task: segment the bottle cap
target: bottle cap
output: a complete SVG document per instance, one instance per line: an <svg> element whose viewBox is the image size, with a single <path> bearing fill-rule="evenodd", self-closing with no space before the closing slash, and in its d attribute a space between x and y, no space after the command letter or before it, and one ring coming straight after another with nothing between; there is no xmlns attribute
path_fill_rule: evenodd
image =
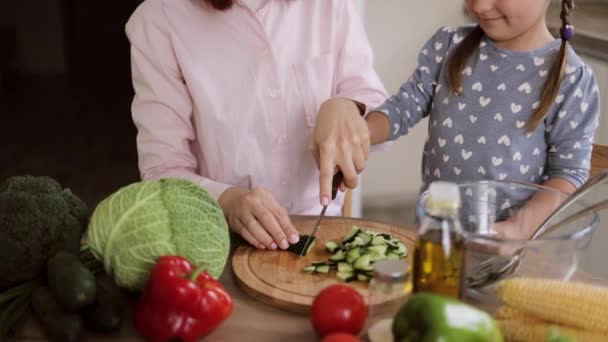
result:
<svg viewBox="0 0 608 342"><path fill-rule="evenodd" d="M458 185L454 183L442 181L435 181L430 184L428 191L428 197L426 202L427 208L442 209L457 209L461 206L460 197L460 193Z"/></svg>
<svg viewBox="0 0 608 342"><path fill-rule="evenodd" d="M381 260L374 263L374 268L373 275L375 280L385 282L399 282L407 280L408 270L408 263L404 261L395 260L391 259L384 259L386 260Z"/></svg>

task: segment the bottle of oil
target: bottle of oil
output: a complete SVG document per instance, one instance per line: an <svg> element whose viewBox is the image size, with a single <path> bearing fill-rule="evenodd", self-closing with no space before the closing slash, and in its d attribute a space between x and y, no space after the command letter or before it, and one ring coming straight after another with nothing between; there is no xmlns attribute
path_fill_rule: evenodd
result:
<svg viewBox="0 0 608 342"><path fill-rule="evenodd" d="M462 298L465 289L464 240L463 232L458 216L458 212L461 204L459 188L453 183L438 181L430 184L428 191L428 196L424 204L424 217L422 218L414 253L412 276L413 280L413 292L431 292L455 298Z"/></svg>

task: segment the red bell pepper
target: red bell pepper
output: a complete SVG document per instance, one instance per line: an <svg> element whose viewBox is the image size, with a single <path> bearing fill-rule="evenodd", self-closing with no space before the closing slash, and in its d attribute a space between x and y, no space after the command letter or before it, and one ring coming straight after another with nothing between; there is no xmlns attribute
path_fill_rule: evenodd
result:
<svg viewBox="0 0 608 342"><path fill-rule="evenodd" d="M198 340L207 335L231 315L233 307L232 299L220 283L204 271L204 266L196 269L184 258L177 256L164 256L159 258L150 275L149 280L142 296L136 306L134 316L134 325L139 334L151 342L164 342L177 339L188 342Z"/></svg>

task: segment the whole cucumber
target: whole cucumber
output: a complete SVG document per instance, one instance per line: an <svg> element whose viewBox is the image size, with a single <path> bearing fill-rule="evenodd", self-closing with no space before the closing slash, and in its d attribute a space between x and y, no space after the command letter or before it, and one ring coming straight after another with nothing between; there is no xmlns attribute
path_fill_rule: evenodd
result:
<svg viewBox="0 0 608 342"><path fill-rule="evenodd" d="M47 281L51 292L58 302L65 310L72 311L78 310L92 303L96 297L96 282L95 277L89 269L84 266L77 256L64 251L60 251L48 260L46 269L47 273Z"/></svg>
<svg viewBox="0 0 608 342"><path fill-rule="evenodd" d="M123 317L123 308L117 297L116 297L98 280L96 285L97 297L95 301L81 310L81 316L86 327L92 331L101 332L110 332L117 331L121 325Z"/></svg>
<svg viewBox="0 0 608 342"><path fill-rule="evenodd" d="M45 335L53 342L75 342L79 340L83 330L83 324L80 316L76 313L64 311L58 302L56 301L49 288L45 286L40 286L33 291L31 301L32 310L35 316L38 320Z"/></svg>

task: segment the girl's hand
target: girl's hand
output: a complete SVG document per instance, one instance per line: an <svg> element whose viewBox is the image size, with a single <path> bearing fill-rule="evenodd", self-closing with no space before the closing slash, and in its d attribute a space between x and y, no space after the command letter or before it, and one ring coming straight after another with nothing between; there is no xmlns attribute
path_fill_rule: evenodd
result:
<svg viewBox="0 0 608 342"><path fill-rule="evenodd" d="M340 169L344 176L344 184L341 189L357 187L357 176L364 168L367 160L370 147L370 134L367 124L361 116L358 108L353 101L342 98L333 98L323 103L319 111L313 136L310 147L320 171L320 199L322 205L328 205L331 198L332 178Z"/></svg>
<svg viewBox="0 0 608 342"><path fill-rule="evenodd" d="M291 222L286 209L278 204L270 192L261 188L257 188L253 190L249 190L236 187L232 187L225 191L220 197L218 201L226 216L230 227L233 231L240 235L252 245L260 249L274 249L278 248L285 249L289 247L289 243L297 243L299 239L299 234Z"/></svg>

